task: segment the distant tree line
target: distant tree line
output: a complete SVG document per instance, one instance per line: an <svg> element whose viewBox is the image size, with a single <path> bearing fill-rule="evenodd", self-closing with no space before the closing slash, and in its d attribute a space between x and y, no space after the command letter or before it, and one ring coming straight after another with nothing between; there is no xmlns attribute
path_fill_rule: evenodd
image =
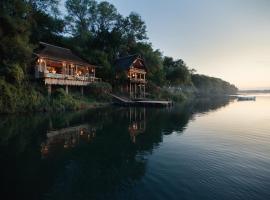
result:
<svg viewBox="0 0 270 200"><path fill-rule="evenodd" d="M200 95L206 96L213 95L217 95L232 94L236 94L238 90L234 85L230 84L230 83L218 78L206 76L205 75L193 74L191 80L192 78L192 82L197 90L196 92Z"/></svg>
<svg viewBox="0 0 270 200"><path fill-rule="evenodd" d="M0 81L20 85L29 80L29 72L33 61L32 56L33 50L38 47L38 42L42 41L69 48L91 63L102 67L97 71L97 76L102 77L104 81L113 82L114 78L114 60L119 57L134 54L140 54L145 60L148 70L147 78L152 84L160 87L171 85L189 85L210 93L218 91L221 93L229 93L237 91L236 87L219 79L198 75L194 75L194 70L190 69L182 60L175 60L171 57L163 56L160 50L154 50L148 39L146 24L138 13L132 12L127 16L121 15L113 4L105 1L99 2L92 0L65 0L65 6L66 12L59 12L59 0L3 0L0 5Z"/></svg>

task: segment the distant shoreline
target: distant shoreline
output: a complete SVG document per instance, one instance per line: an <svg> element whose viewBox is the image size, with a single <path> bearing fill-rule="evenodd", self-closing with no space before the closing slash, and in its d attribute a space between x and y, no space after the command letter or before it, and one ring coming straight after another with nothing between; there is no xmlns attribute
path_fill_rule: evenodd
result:
<svg viewBox="0 0 270 200"><path fill-rule="evenodd" d="M237 92L242 93L270 93L270 90L240 90Z"/></svg>

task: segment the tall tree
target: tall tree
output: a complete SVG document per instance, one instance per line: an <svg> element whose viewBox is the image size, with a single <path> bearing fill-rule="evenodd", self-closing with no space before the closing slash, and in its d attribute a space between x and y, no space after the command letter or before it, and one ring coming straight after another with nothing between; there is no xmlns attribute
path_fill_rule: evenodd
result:
<svg viewBox="0 0 270 200"><path fill-rule="evenodd" d="M67 10L68 16L67 14L65 18L67 26L67 31L76 37L80 37L80 38L84 39L90 35L91 30L94 26L94 22L96 17L96 10L97 2L94 0L67 0L65 4Z"/></svg>
<svg viewBox="0 0 270 200"><path fill-rule="evenodd" d="M97 10L95 22L96 26L96 31L99 32L108 32L113 30L113 29L116 25L118 21L120 16L117 11L117 10L114 5L109 3L110 2L102 1L104 2L100 2L97 6Z"/></svg>
<svg viewBox="0 0 270 200"><path fill-rule="evenodd" d="M148 39L146 33L146 26L144 21L142 20L140 15L134 12L131 12L129 16L124 19L123 20L124 35L127 39L129 41L142 41Z"/></svg>

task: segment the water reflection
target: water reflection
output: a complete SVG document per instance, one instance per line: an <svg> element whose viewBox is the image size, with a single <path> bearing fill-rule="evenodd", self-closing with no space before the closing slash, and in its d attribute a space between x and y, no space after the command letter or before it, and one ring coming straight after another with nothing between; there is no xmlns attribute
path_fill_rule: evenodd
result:
<svg viewBox="0 0 270 200"><path fill-rule="evenodd" d="M136 137L140 134L144 133L146 128L146 108L141 108L131 107L127 110L127 114L129 117L129 124L128 128L132 142L135 143L136 143Z"/></svg>
<svg viewBox="0 0 270 200"><path fill-rule="evenodd" d="M2 116L0 122L0 128L1 132L0 139L1 164L0 168L1 178L0 192L4 195L8 194L13 199L19 198L24 199L130 199L134 198L132 187L146 174L147 160L145 156L163 141L163 135L175 133L182 134L189 121L193 119L194 114L207 112L229 104L229 99L220 99L214 102L211 100L195 101L176 106L170 110L165 109L125 108L112 107L75 113L62 113L53 115L45 114L26 116Z"/></svg>
<svg viewBox="0 0 270 200"><path fill-rule="evenodd" d="M86 142L88 143L92 141L95 138L96 134L96 129L95 127L91 127L87 124L83 124L81 125L72 127L68 127L56 130L53 129L48 131L46 135L47 137L46 141L41 143L41 153L43 157L47 156L50 153L57 149L57 147L61 147L66 149L69 148L73 148L78 145L82 142Z"/></svg>

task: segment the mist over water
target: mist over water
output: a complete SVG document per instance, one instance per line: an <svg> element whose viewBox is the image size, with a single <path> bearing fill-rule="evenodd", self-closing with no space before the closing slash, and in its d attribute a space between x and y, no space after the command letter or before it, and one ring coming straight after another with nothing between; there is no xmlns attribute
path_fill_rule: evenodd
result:
<svg viewBox="0 0 270 200"><path fill-rule="evenodd" d="M185 103L169 109L143 108L128 108L110 107L82 112L71 113L1 116L0 121L0 156L1 160L0 171L1 195L14 199L182 199L270 199L270 193L270 96L264 95L259 95L256 101L240 101L227 99L203 99Z"/></svg>

